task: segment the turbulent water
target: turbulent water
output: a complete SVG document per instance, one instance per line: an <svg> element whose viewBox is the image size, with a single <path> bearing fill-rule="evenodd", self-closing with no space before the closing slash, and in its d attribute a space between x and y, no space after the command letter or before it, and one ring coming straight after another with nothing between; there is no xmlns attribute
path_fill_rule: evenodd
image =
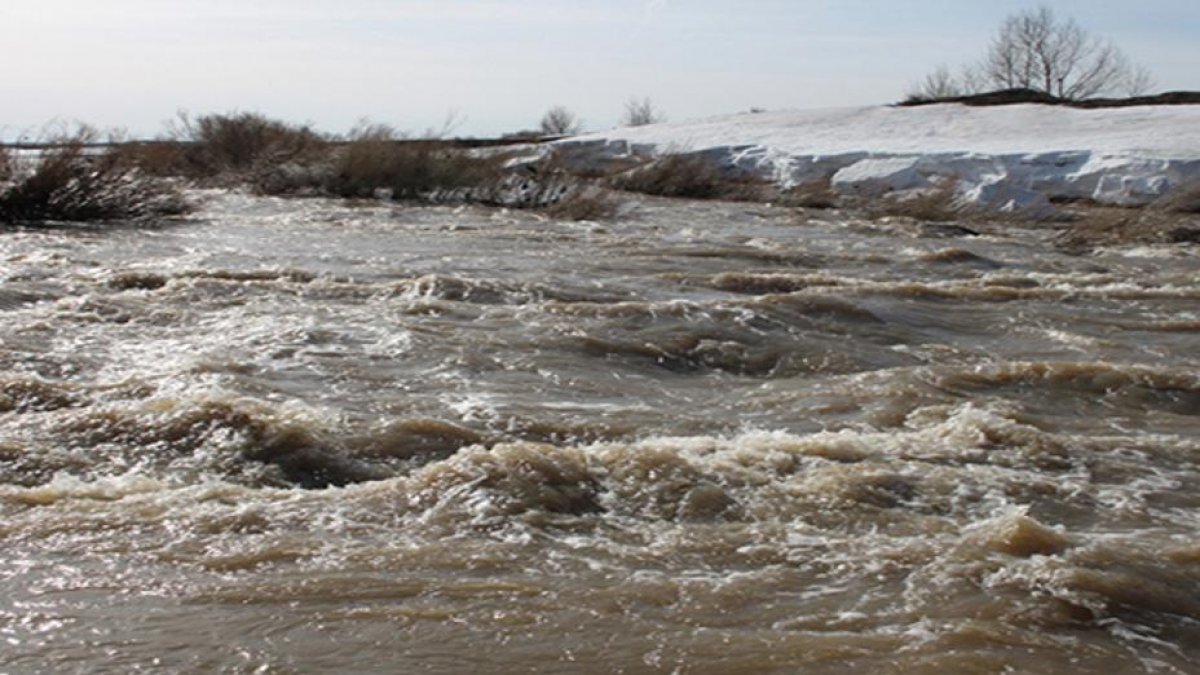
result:
<svg viewBox="0 0 1200 675"><path fill-rule="evenodd" d="M614 223L560 223L521 212L272 200L214 193L196 219L153 229L62 229L0 233L0 672L872 672L1199 672L1200 654L1200 259L1194 246L1106 250L1083 256L1055 252L1049 230L996 226L975 237L956 227L807 215L767 206L648 201Z"/></svg>

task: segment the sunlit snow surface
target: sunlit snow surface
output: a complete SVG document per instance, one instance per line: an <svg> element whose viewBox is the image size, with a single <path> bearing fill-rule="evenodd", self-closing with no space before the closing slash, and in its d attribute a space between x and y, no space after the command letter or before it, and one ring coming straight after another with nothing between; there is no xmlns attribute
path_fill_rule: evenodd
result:
<svg viewBox="0 0 1200 675"><path fill-rule="evenodd" d="M701 153L726 167L769 177L785 186L828 180L841 192L870 194L934 186L945 179L957 183L959 194L970 201L1008 209L1043 209L1047 198L1088 198L1103 203L1130 205L1147 203L1179 185L1200 178L1200 106L1152 106L1091 110L1035 105L977 107L948 104L908 108L876 107L754 113L601 132L561 142L562 147L597 162L624 156L647 156L669 152Z"/></svg>

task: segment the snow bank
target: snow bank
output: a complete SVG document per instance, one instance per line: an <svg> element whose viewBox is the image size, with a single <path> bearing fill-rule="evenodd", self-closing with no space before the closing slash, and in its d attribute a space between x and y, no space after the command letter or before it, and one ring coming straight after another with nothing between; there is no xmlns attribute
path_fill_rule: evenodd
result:
<svg viewBox="0 0 1200 675"><path fill-rule="evenodd" d="M673 152L699 153L730 171L767 177L784 187L827 180L842 193L874 195L954 183L964 201L1011 210L1043 209L1055 198L1086 198L1109 204L1141 206L1185 182L1200 179L1200 106L1153 106L1089 110L1040 105L977 107L947 104L908 108L881 107L743 114L698 121L614 130L564 140L557 144L578 162L601 166Z"/></svg>

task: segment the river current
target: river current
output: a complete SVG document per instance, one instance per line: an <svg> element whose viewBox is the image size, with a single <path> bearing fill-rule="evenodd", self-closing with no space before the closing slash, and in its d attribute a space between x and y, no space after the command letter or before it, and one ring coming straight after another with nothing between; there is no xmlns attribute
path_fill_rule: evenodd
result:
<svg viewBox="0 0 1200 675"><path fill-rule="evenodd" d="M1190 245L1114 247L1080 255L1058 250L1050 227L926 225L745 204L644 201L612 223L569 223L498 210L269 199L213 192L195 217L153 228L11 230L0 237L0 672L563 672L793 673L1200 672L1200 254Z"/></svg>

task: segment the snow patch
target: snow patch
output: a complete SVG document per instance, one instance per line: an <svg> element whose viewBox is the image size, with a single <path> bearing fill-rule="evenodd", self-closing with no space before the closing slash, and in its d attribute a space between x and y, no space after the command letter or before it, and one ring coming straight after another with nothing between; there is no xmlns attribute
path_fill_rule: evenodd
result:
<svg viewBox="0 0 1200 675"><path fill-rule="evenodd" d="M922 158L916 157L866 158L836 172L831 179L831 185L840 192L858 194L868 196L880 196L890 192L926 188L932 185L928 177L921 172Z"/></svg>
<svg viewBox="0 0 1200 675"><path fill-rule="evenodd" d="M980 108L957 105L937 105L912 108L883 107L745 114L690 122L621 129L561 141L555 145L578 166L600 170L675 152L699 155L725 170L769 179L784 188L827 180L841 193L871 196L955 184L960 200L979 207L1039 215L1052 214L1051 199L1088 199L1105 204L1132 206L1149 203L1180 185L1200 179L1200 106L1153 106L1089 110L1037 105L1018 105Z"/></svg>

